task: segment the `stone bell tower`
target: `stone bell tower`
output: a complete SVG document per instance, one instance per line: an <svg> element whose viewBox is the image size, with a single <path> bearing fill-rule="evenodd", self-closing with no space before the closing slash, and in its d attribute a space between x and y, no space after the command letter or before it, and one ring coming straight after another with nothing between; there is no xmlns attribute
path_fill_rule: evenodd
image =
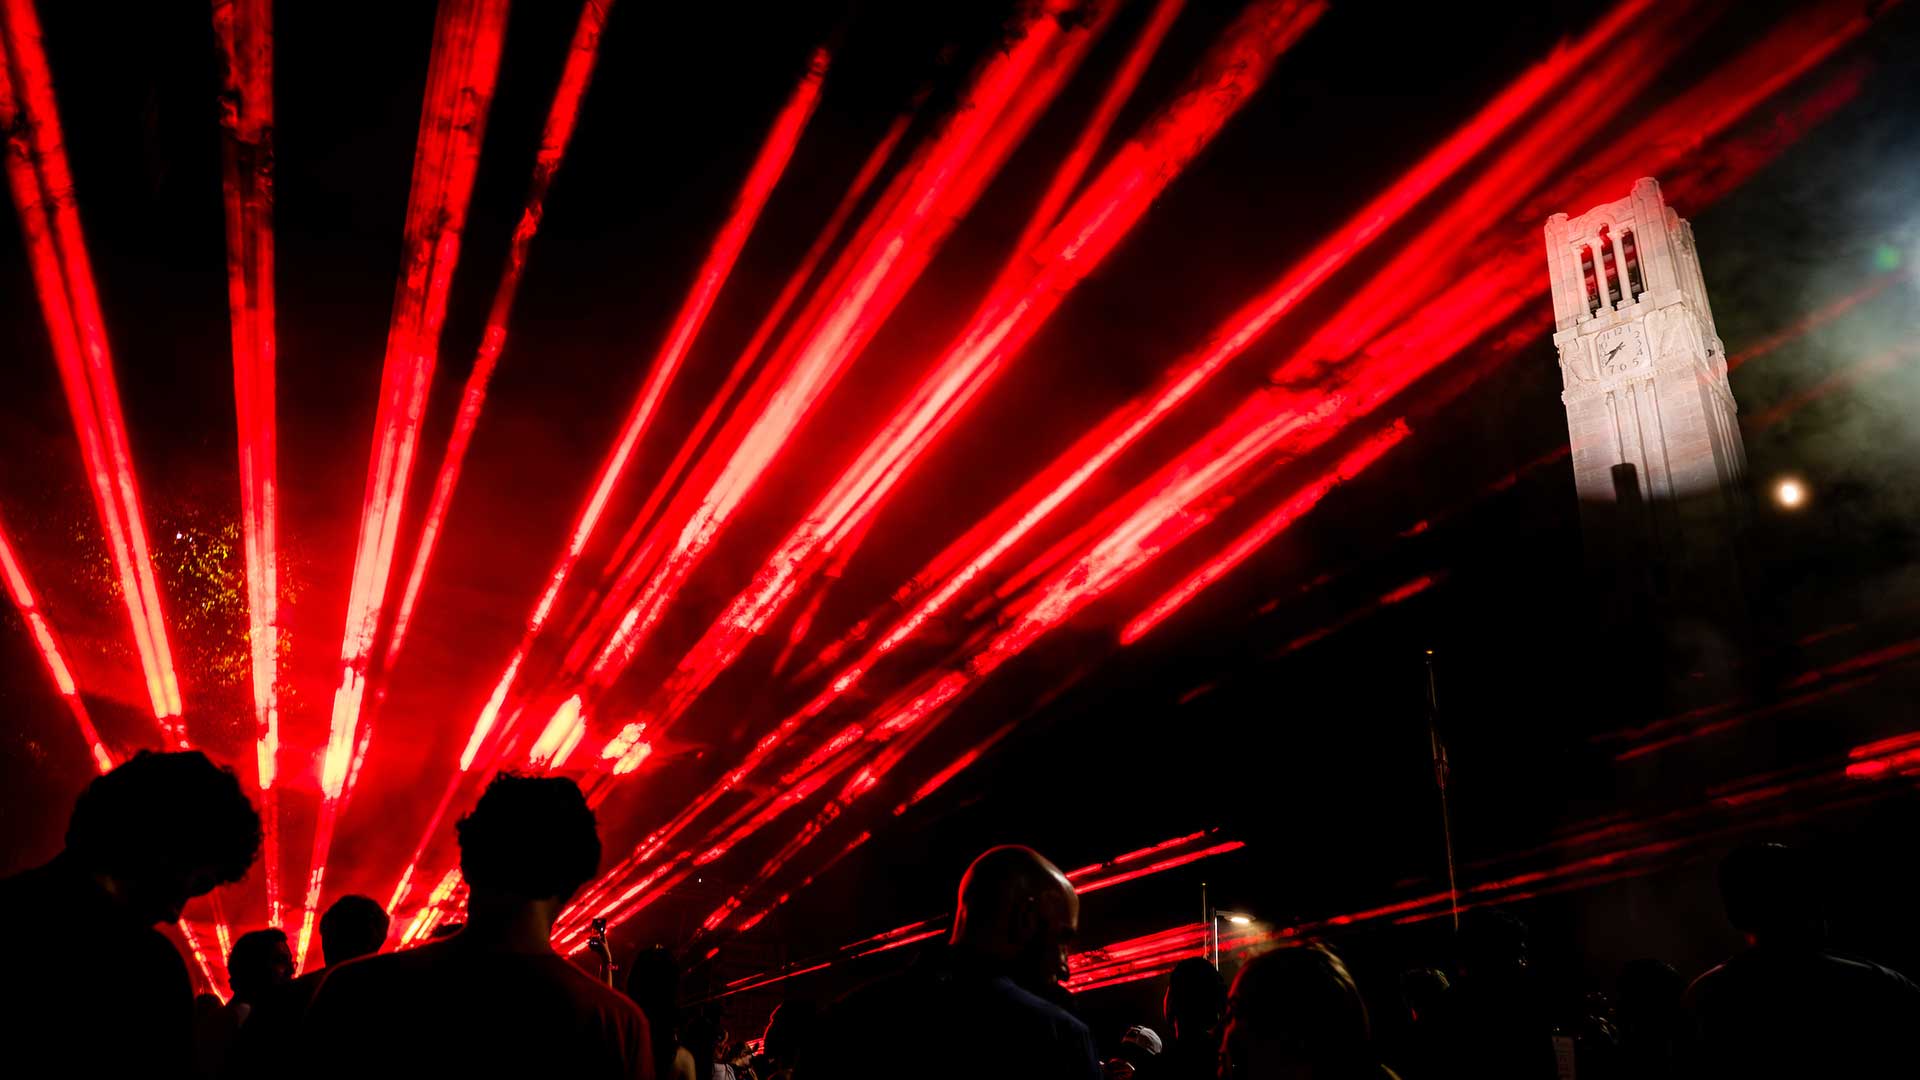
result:
<svg viewBox="0 0 1920 1080"><path fill-rule="evenodd" d="M1725 350L1714 325L1690 225L1665 204L1658 181L1643 177L1625 199L1595 207L1576 218L1555 214L1544 227L1556 322L1556 334L1576 485L1588 534L1617 552L1622 538L1666 563L1692 563L1727 545L1744 514L1747 463L1727 374Z"/></svg>

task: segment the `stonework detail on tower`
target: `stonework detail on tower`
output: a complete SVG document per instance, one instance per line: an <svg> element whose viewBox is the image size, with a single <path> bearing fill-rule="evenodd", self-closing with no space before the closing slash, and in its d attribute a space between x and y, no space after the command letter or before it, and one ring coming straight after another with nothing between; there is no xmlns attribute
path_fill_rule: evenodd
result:
<svg viewBox="0 0 1920 1080"><path fill-rule="evenodd" d="M1610 504L1629 495L1620 485L1631 481L1643 503L1725 502L1730 510L1742 499L1747 465L1725 363L1725 349L1715 329L1690 226L1665 204L1657 180L1642 178L1626 198L1598 206L1575 218L1558 213L1545 224L1545 240L1556 319L1554 341L1559 355L1577 491L1584 504Z"/></svg>

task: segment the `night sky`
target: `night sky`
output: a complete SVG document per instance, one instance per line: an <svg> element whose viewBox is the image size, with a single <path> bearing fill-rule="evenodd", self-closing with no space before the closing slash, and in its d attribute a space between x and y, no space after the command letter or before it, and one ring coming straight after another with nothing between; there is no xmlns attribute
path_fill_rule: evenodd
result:
<svg viewBox="0 0 1920 1080"><path fill-rule="evenodd" d="M1476 339L1375 416L1406 418L1410 438L1141 642L1121 648L1115 633L1153 598L1353 442L1286 466L1158 565L1103 597L988 680L832 837L749 906L793 891L750 933L701 940L697 986L714 986L948 909L960 869L981 846L1027 842L1066 867L1216 827L1246 849L1088 899L1082 933L1089 945L1193 921L1205 879L1219 904L1280 926L1325 919L1433 889L1444 877L1424 711L1424 650L1434 649L1457 832L1471 880L1554 863L1551 843L1578 821L1661 820L1658 836L1690 838L1643 875L1514 903L1565 983L1604 986L1623 960L1663 954L1689 975L1730 946L1709 888L1711 857L1737 837L1770 830L1823 842L1890 891L1872 845L1912 827L1917 804L1900 779L1867 798L1787 795L1778 817L1665 818L1747 778L1844 763L1848 748L1906 731L1918 677L1897 649L1914 636L1920 320L1920 12L1878 4L1878 21L1826 61L1679 161L1694 181L1674 202L1693 221L1720 335L1733 355L1855 296L1853 308L1806 333L1792 333L1732 376L1759 498L1749 567L1751 625L1668 621L1659 641L1612 640L1593 617L1541 265L1519 314ZM772 118L821 43L835 52L821 104L618 495L616 536L677 448L871 147L919 94L909 145L931 136L982 59L1002 47L1009 5L984 2L643 5L627 0L611 16L578 130L545 212L507 343L413 631L343 822L328 891L387 895L564 541L570 522ZM806 663L1604 6L1337 4L915 469L825 592L799 660L779 665L795 603L600 810L611 864L821 687ZM194 739L247 774L252 735L212 31L204 4L39 4ZM280 4L276 12L276 225L287 878L302 882L434 20L433 4ZM771 549L960 331L1153 5L1129 3L676 599L591 736L605 739L762 565ZM69 648L75 675L110 743L151 742L152 723L15 219L0 227L0 513ZM513 11L402 536L398 591L527 180L577 8L523 2ZM0 618L0 870L30 866L56 849L71 798L90 775L84 749L10 606ZM1090 520L1259 386L1297 346L1474 180L1471 166L1079 497L1027 557ZM1811 4L1696 4L1698 37L1574 157L1591 157ZM691 877L621 931L622 945L683 944L812 808ZM1242 6L1196 0L1183 12L1115 126L1096 168L1178 91ZM1607 734L1736 697L1753 721L1618 761ZM1463 281L1497 253L1539 251L1532 200L1477 222L1456 252ZM1363 978L1445 950L1439 921L1351 932ZM1920 960L1920 942L1884 892L1841 927L1898 961ZM897 817L887 811L955 756L1011 723L1008 734L933 797ZM1087 995L1102 1020L1123 1021L1147 999L1131 989ZM924 672L972 629L943 625L906 664ZM1801 476L1814 494L1804 513L1765 500L1765 484ZM852 965L795 991L825 996L885 967ZM862 829L874 837L806 888L794 887ZM263 917L255 879L235 889L238 926ZM877 708L906 677L857 700L843 718ZM1789 688L1797 673L1883 657ZM778 998L735 999L744 1025Z"/></svg>

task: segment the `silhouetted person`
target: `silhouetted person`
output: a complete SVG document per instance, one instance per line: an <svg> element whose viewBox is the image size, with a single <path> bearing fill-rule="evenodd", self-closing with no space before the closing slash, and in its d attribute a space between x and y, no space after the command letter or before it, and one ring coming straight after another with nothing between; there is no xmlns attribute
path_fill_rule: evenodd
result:
<svg viewBox="0 0 1920 1080"><path fill-rule="evenodd" d="M390 931L390 917L377 901L363 895L346 895L334 902L320 918L318 924L322 963L329 966L378 953L383 946Z"/></svg>
<svg viewBox="0 0 1920 1080"><path fill-rule="evenodd" d="M1461 925L1459 977L1449 993L1447 1075L1474 1080L1552 1080L1556 1075L1552 1018L1529 965L1527 926L1504 911L1470 912Z"/></svg>
<svg viewBox="0 0 1920 1080"><path fill-rule="evenodd" d="M699 1069L693 1055L679 1040L680 1021L678 1008L679 984L679 967L671 952L663 947L656 946L639 952L628 967L626 989L629 998L637 1004L649 1020L655 1075L661 1080L698 1080Z"/></svg>
<svg viewBox="0 0 1920 1080"><path fill-rule="evenodd" d="M1226 1006L1226 989L1219 971L1205 959L1190 958L1180 962L1171 970L1163 1000L1163 1010L1169 1035L1163 1052L1141 1071L1145 1080L1210 1080L1218 1072L1219 1030Z"/></svg>
<svg viewBox="0 0 1920 1080"><path fill-rule="evenodd" d="M1677 1058L1686 1021L1682 1006L1686 983L1673 967L1657 959L1643 958L1627 963L1618 978L1613 1012L1619 1041L1622 1075L1640 1080L1668 1080L1677 1076Z"/></svg>
<svg viewBox="0 0 1920 1080"><path fill-rule="evenodd" d="M241 1032L252 1023L258 1009L293 980L294 961L286 935L279 929L265 929L247 933L236 940L227 958L227 969L233 996L224 1006L201 1019L196 1025L196 1054L199 1074L208 1078L220 1075Z"/></svg>
<svg viewBox="0 0 1920 1080"><path fill-rule="evenodd" d="M762 1049L767 1067L762 1080L789 1080L796 1065L815 1036L819 1018L818 1008L810 1001L789 999L773 1010L762 1036Z"/></svg>
<svg viewBox="0 0 1920 1080"><path fill-rule="evenodd" d="M1151 1029L1141 1025L1133 1025L1124 1032L1114 1055L1103 1064L1103 1080L1131 1080L1142 1075L1142 1070L1150 1068L1153 1061L1165 1048L1158 1034Z"/></svg>
<svg viewBox="0 0 1920 1080"><path fill-rule="evenodd" d="M189 899L243 877L259 853L260 821L234 775L198 753L143 753L90 783L74 807L63 851L49 863L0 882L0 1050L10 1075L106 1075L178 1078L193 1070L194 994L184 960L156 925L177 920ZM55 1063L38 1067L42 1054Z"/></svg>
<svg viewBox="0 0 1920 1080"><path fill-rule="evenodd" d="M909 972L856 991L831 1012L815 1052L802 1060L796 1074L804 1080L864 1080L881 1077L1092 1080L1101 1074L1087 1027L1049 998L1063 996L1058 983L1067 976L1067 955L1078 929L1078 898L1063 873L1029 847L1002 846L991 849L975 860L962 879L953 931L947 947L928 951Z"/></svg>
<svg viewBox="0 0 1920 1080"><path fill-rule="evenodd" d="M1445 1040L1448 1029L1447 1015L1451 985L1443 971L1429 967L1409 969L1401 973L1399 980L1401 1010L1400 1027L1394 1047L1393 1064L1402 1076L1415 1080L1444 1075Z"/></svg>
<svg viewBox="0 0 1920 1080"><path fill-rule="evenodd" d="M1352 977L1339 957L1323 946L1313 945L1272 951L1250 961L1237 976L1230 991L1220 1053L1224 1063L1219 1075L1237 1080L1392 1080L1394 1074L1380 1063L1371 1041L1368 1012Z"/></svg>
<svg viewBox="0 0 1920 1080"><path fill-rule="evenodd" d="M1748 947L1696 979L1685 995L1696 1038L1686 1075L1704 1077L1882 1077L1915 1074L1920 1055L1914 1040L1920 1029L1920 989L1898 973L1877 964L1837 955L1826 948L1827 923L1819 897L1820 869L1805 853L1778 845L1743 847L1730 854L1720 868L1719 883L1729 921L1746 935Z"/></svg>
<svg viewBox="0 0 1920 1080"><path fill-rule="evenodd" d="M652 1078L647 1019L634 1004L556 954L550 943L554 920L567 901L597 870L602 852L595 820L579 789L571 780L501 775L491 782L475 807L457 826L463 875L469 889L466 926L459 934L405 951L370 957L328 969L302 1022L298 1050L299 1064L317 1077L530 1076Z"/></svg>
<svg viewBox="0 0 1920 1080"><path fill-rule="evenodd" d="M361 895L347 895L335 901L318 920L322 968L301 975L263 997L239 1029L221 1075L235 1079L283 1075L297 1049L295 1039L299 1021L329 967L379 952L391 928L388 914L376 901Z"/></svg>
<svg viewBox="0 0 1920 1080"><path fill-rule="evenodd" d="M728 1034L715 1018L707 1015L697 1015L686 1021L680 1037L694 1059L696 1080L735 1080L731 1066L725 1061L731 1044Z"/></svg>

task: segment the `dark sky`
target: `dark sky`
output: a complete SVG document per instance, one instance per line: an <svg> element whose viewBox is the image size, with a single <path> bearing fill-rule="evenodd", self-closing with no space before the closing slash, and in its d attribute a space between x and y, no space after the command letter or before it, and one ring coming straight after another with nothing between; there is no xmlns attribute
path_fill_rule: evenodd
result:
<svg viewBox="0 0 1920 1080"><path fill-rule="evenodd" d="M1491 857L1597 811L1647 812L1732 777L1806 761L1901 725L1889 698L1864 697L1829 744L1770 734L1641 775L1589 752L1585 736L1629 724L1606 694L1611 645L1591 639L1570 470L1560 461L1485 499L1475 493L1565 442L1557 373L1545 337L1505 354L1482 343L1457 362L1491 372L1444 406L1415 411L1415 439L1143 645L1114 656L1113 627L1152 593L1142 587L1093 610L968 702L939 746L957 750L1012 717L1025 718L995 754L909 817L874 824L875 840L720 959L726 977L940 911L966 857L985 843L1020 839L1072 866L1213 825L1253 845L1209 874L1235 903L1291 920L1379 902L1436 871L1418 655L1438 648L1458 778L1462 851ZM615 9L575 142L552 194L449 531L341 841L342 887L385 892L564 538L572 513L773 114L819 42L840 42L822 104L641 459L640 476L656 475L869 148L921 86L933 87L917 137L998 36L1002 3L627 4ZM889 506L820 616L848 626L1094 421L1143 388L1220 319L1599 7L1565 2L1471 5L1337 4ZM217 754L250 754L235 560L217 547L237 515L212 34L202 4L42 5L51 60L196 733ZM276 172L288 742L311 747L323 736L433 20L431 3L278 5ZM1898 9L1816 75L1861 63L1866 79L1854 99L1713 206L1690 206L1721 335L1734 352L1920 256L1914 80L1920 18ZM1916 379L1907 363L1839 389L1747 442L1757 480L1803 473L1817 492L1815 514L1763 515L1761 573L1773 641L1853 622L1896 641L1912 580ZM690 641L966 317L1147 8L1130 4L852 373L733 528L744 537L702 570L675 633ZM0 503L111 737L139 739L134 666L15 225L0 226ZM417 517L467 369L575 13L573 4L520 3L511 23L415 486ZM11 612L0 635L7 868L47 854L87 766ZM772 678L765 648L717 687L647 783L607 804L609 847L619 852L739 753L794 695ZM1743 413L1764 411L1912 332L1919 294L1910 278L1734 377ZM1176 88L1239 5L1191 3L1114 131L1128 133ZM1635 108L1649 111L1795 6L1702 4L1713 29ZM1158 928L1190 917L1191 873L1089 904L1090 942ZM674 940L754 869L749 853L632 926L632 937ZM1444 579L1435 589L1278 660L1274 650L1424 573ZM1537 244L1538 221L1487 220L1486 235ZM1763 107L1738 134L1761 144L1776 115ZM1463 502L1469 508L1411 539L1402 530ZM1541 911L1570 941L1585 914Z"/></svg>

